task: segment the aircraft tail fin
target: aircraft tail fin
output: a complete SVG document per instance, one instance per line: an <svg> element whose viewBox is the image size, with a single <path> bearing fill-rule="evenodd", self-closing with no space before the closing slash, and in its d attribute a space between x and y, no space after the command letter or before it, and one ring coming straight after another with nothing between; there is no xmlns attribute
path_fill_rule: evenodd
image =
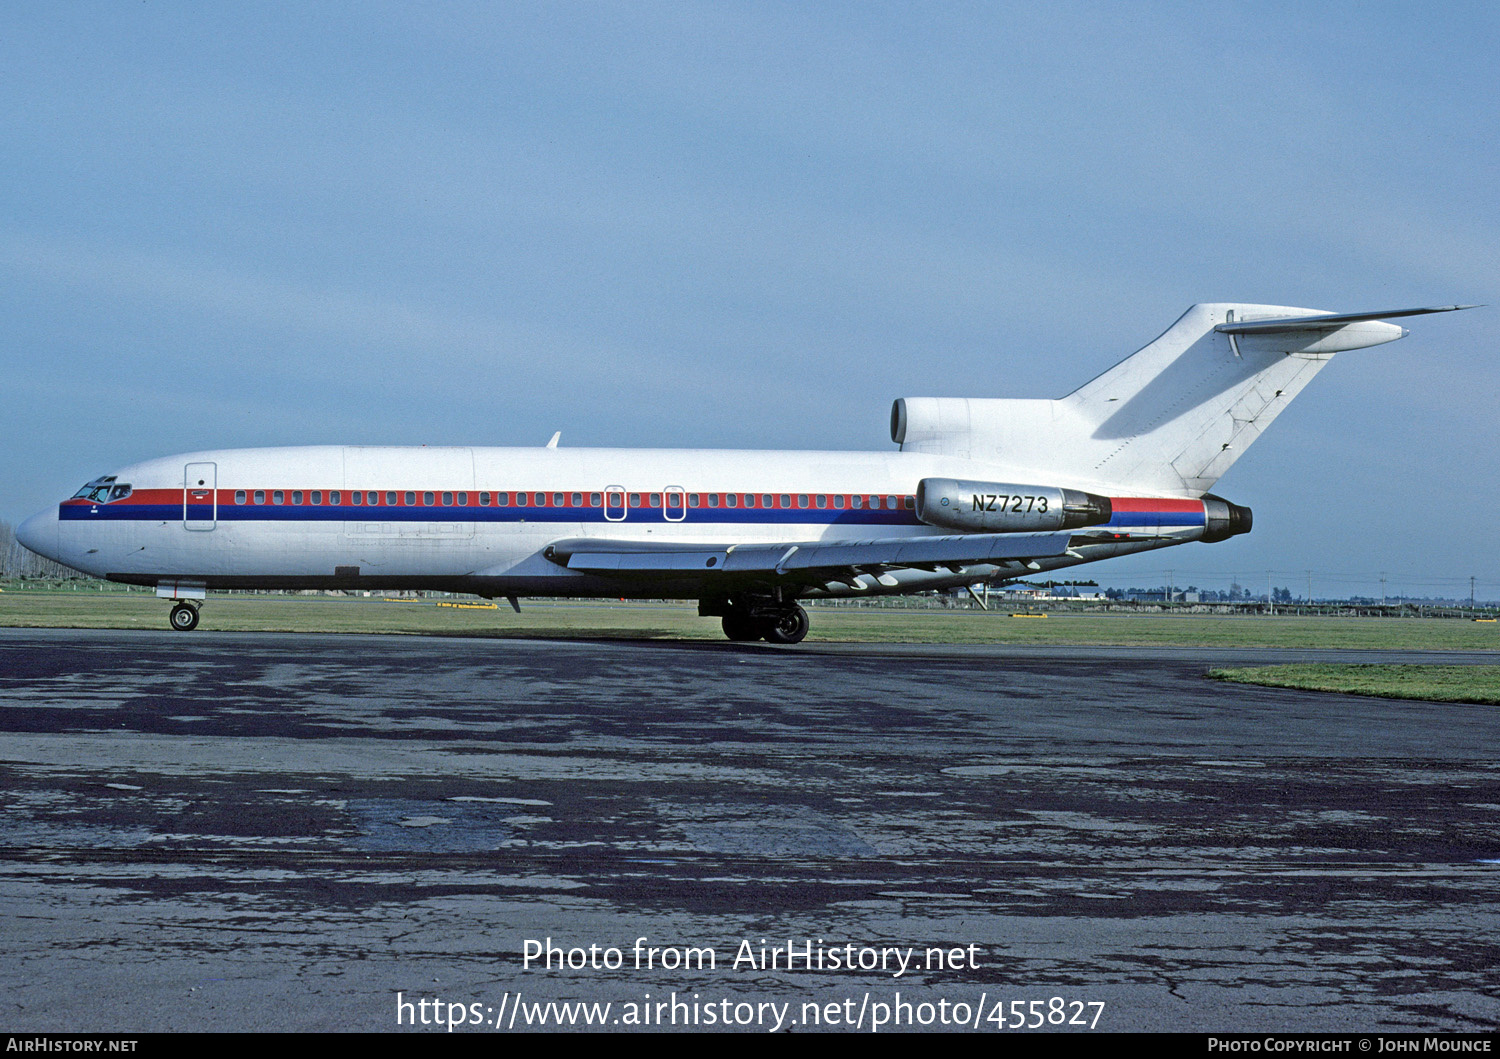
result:
<svg viewBox="0 0 1500 1059"><path fill-rule="evenodd" d="M1060 400L995 400L960 398L905 398L893 408L892 435L905 451L937 452L1000 464L1013 471L1049 474L1049 480L1084 488L1129 488L1146 492L1197 497L1204 495L1335 353L1397 340L1409 332L1385 320L1471 307L1451 306L1346 314L1280 306L1218 303L1194 305L1156 340Z"/></svg>

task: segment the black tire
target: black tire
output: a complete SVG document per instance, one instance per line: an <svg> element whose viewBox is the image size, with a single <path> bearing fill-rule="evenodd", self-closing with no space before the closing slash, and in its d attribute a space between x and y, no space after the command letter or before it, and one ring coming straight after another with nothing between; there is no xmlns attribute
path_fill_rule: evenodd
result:
<svg viewBox="0 0 1500 1059"><path fill-rule="evenodd" d="M763 627L748 614L733 611L723 616L721 624L726 637L731 641L742 642L752 641L760 639L763 633Z"/></svg>
<svg viewBox="0 0 1500 1059"><path fill-rule="evenodd" d="M171 610L169 621L172 628L178 631L193 631L199 623L199 614L198 609L188 604L180 603Z"/></svg>
<svg viewBox="0 0 1500 1059"><path fill-rule="evenodd" d="M810 623L804 608L794 604L777 615L764 629L764 637L767 642L774 644L791 645L801 642L807 634Z"/></svg>

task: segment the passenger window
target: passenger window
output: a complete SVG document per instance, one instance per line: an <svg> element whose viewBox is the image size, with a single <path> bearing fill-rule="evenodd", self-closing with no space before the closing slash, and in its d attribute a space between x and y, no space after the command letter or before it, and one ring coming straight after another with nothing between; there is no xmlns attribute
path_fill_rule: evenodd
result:
<svg viewBox="0 0 1500 1059"><path fill-rule="evenodd" d="M707 494L708 506L711 508L717 508L719 505L719 494Z"/></svg>
<svg viewBox="0 0 1500 1059"><path fill-rule="evenodd" d="M435 498L433 492L423 492L423 506L433 506Z"/></svg>
<svg viewBox="0 0 1500 1059"><path fill-rule="evenodd" d="M553 496L552 503L554 507L563 507L565 503L564 495L560 493L555 493Z"/></svg>
<svg viewBox="0 0 1500 1059"><path fill-rule="evenodd" d="M303 502L303 491L297 490L292 492L292 503L295 505L301 505Z"/></svg>
<svg viewBox="0 0 1500 1059"><path fill-rule="evenodd" d="M907 510L914 510L914 497L910 496L906 496L904 499L904 508Z"/></svg>
<svg viewBox="0 0 1500 1059"><path fill-rule="evenodd" d="M726 499L726 506L732 508L736 507L738 502L738 494L727 494Z"/></svg>
<svg viewBox="0 0 1500 1059"><path fill-rule="evenodd" d="M648 506L652 508L659 508L661 505L661 494L653 493L648 495Z"/></svg>
<svg viewBox="0 0 1500 1059"><path fill-rule="evenodd" d="M845 499L843 495L836 495L834 498L834 507L837 509L843 509L845 506Z"/></svg>
<svg viewBox="0 0 1500 1059"><path fill-rule="evenodd" d="M386 506L396 506L397 502L397 493L393 491L387 491L384 500ZM414 499L413 494L408 494L408 502ZM372 497L377 497L379 494L368 494Z"/></svg>
<svg viewBox="0 0 1500 1059"><path fill-rule="evenodd" d="M265 492L262 490L256 490L254 493L254 503L258 505L265 503Z"/></svg>
<svg viewBox="0 0 1500 1059"><path fill-rule="evenodd" d="M338 491L329 491L329 505L341 505L341 493Z"/></svg>
<svg viewBox="0 0 1500 1059"><path fill-rule="evenodd" d="M457 493L458 506L468 506L468 493L465 491Z"/></svg>
<svg viewBox="0 0 1500 1059"><path fill-rule="evenodd" d="M510 494L506 492L500 492L502 493L497 493L495 498L496 506L509 506L510 500Z"/></svg>
<svg viewBox="0 0 1500 1059"><path fill-rule="evenodd" d="M816 504L817 508L822 509L827 507L827 496L819 493L816 497Z"/></svg>
<svg viewBox="0 0 1500 1059"><path fill-rule="evenodd" d="M273 492L272 497L273 504L280 505L284 503L285 496L283 491L278 490Z"/></svg>
<svg viewBox="0 0 1500 1059"><path fill-rule="evenodd" d="M632 508L636 508L640 507L641 499L640 494L632 493L629 496L629 506Z"/></svg>
<svg viewBox="0 0 1500 1059"><path fill-rule="evenodd" d="M761 507L764 508L769 509L773 507L773 496L768 494L761 496Z"/></svg>
<svg viewBox="0 0 1500 1059"><path fill-rule="evenodd" d="M237 490L235 493L235 504L242 505L246 503L246 492L243 490Z"/></svg>
<svg viewBox="0 0 1500 1059"><path fill-rule="evenodd" d="M808 496L805 494L799 494L797 500L797 508L804 509L808 507Z"/></svg>
<svg viewBox="0 0 1500 1059"><path fill-rule="evenodd" d="M780 497L780 507L784 509L791 507L790 495L782 494Z"/></svg>
<svg viewBox="0 0 1500 1059"><path fill-rule="evenodd" d="M582 493L572 493L571 506L576 507L583 507Z"/></svg>
<svg viewBox="0 0 1500 1059"><path fill-rule="evenodd" d="M689 494L688 499L688 506L692 508L698 508L700 505L700 496L697 494Z"/></svg>
<svg viewBox="0 0 1500 1059"><path fill-rule="evenodd" d="M600 507L602 498L600 493L595 492L590 494L590 507Z"/></svg>
<svg viewBox="0 0 1500 1059"><path fill-rule="evenodd" d="M887 496L885 504L886 509L893 510L896 508L896 498L893 496Z"/></svg>

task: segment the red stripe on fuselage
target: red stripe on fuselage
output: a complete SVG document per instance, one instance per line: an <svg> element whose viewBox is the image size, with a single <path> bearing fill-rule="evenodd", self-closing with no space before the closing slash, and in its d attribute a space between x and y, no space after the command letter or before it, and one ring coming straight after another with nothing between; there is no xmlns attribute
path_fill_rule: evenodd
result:
<svg viewBox="0 0 1500 1059"><path fill-rule="evenodd" d="M1203 501L1193 499L1122 497L1110 497L1113 510L1120 513L1201 513L1203 509Z"/></svg>
<svg viewBox="0 0 1500 1059"><path fill-rule="evenodd" d="M216 498L220 506L260 506L469 507L503 506L598 509L604 505L602 489L467 489L356 489L347 488L299 489L288 487L252 487L241 490L218 488ZM690 497L700 497L703 510L719 508L730 510L826 510L815 507L817 496L828 497L827 510L846 510L832 506L833 497L859 497L869 511L878 509L868 498L875 498L881 510L909 510L907 505L915 500L908 494L784 493L761 490L751 493L718 493L689 490L683 492L643 489L627 489L624 494L611 492L609 496L626 495L656 498L656 503L643 502L640 506L661 509L663 500L669 497L680 501L670 506L681 509ZM161 489L135 489L128 497L106 503L115 506L182 504L183 487ZM509 505L480 504L480 493L517 498ZM214 500L207 490L191 489L189 502L206 505ZM427 504L422 501L427 493L452 495L456 502ZM363 498L374 492L378 502L351 506L348 499L355 492ZM66 505L101 505L107 502L77 498L61 501ZM340 493L340 505L332 505L328 499L332 493ZM271 497L278 492L284 496L282 505L276 505ZM303 495L299 504L294 504L291 495L297 491ZM256 505L253 494L262 493L266 499ZM316 491L323 498L315 505L310 497ZM395 493L396 503L387 504L386 494ZM416 498L413 504L406 503L406 494L413 493ZM805 509L797 500L803 496L810 498ZM456 504L457 496L465 496L468 504ZM897 506L889 507L888 498L897 497ZM236 493L245 493L245 501L236 502ZM773 498L770 506L762 503L765 496ZM781 504L782 495L790 498L789 504ZM602 496L599 503L593 502L594 493ZM575 493L583 499L575 504ZM737 498L734 504L728 503L731 496Z"/></svg>

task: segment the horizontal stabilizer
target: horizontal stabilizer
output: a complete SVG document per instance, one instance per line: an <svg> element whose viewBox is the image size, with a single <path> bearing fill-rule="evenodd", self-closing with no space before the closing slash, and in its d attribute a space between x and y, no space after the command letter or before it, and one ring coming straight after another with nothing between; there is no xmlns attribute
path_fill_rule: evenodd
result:
<svg viewBox="0 0 1500 1059"><path fill-rule="evenodd" d="M1305 330L1318 330L1354 323L1455 311L1479 307L1475 305L1451 305L1445 306L1345 314L1322 314L1310 316L1239 322L1226 322L1215 327L1215 331L1226 334L1237 335L1269 334Z"/></svg>

